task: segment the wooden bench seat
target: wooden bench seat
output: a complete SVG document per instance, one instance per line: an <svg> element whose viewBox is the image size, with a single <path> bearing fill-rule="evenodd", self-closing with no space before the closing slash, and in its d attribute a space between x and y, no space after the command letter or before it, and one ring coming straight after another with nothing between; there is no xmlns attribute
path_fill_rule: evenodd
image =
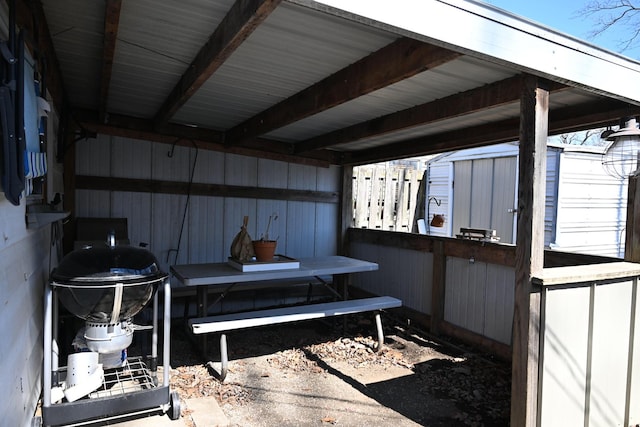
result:
<svg viewBox="0 0 640 427"><path fill-rule="evenodd" d="M220 332L221 370L219 375L222 382L225 378L228 370L227 342L225 332L253 327L308 320L373 311L376 311L375 318L378 337L377 351L381 349L384 342L384 337L379 310L394 308L403 306L401 300L387 296L378 297L294 306L263 310L226 314L190 319L188 324L194 334Z"/></svg>

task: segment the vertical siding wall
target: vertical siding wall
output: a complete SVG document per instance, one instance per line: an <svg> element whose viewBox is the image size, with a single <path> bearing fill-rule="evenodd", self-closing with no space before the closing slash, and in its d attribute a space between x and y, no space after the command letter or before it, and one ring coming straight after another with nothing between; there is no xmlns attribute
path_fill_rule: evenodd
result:
<svg viewBox="0 0 640 427"><path fill-rule="evenodd" d="M413 250L376 245L367 243L351 243L349 247L351 256L356 258L378 263L379 271L352 275L352 285L378 295L388 295L401 299L404 306L426 314L431 314L433 263L433 254Z"/></svg>
<svg viewBox="0 0 640 427"><path fill-rule="evenodd" d="M563 152L559 172L557 224L554 247L567 251L623 258L624 256L627 196L627 180L621 180L607 175L602 167L600 157L578 152Z"/></svg>
<svg viewBox="0 0 640 427"><path fill-rule="evenodd" d="M446 269L445 304L445 321L500 342L510 345L512 328L514 305L515 271L513 267L502 266L473 260L448 257Z"/></svg>
<svg viewBox="0 0 640 427"><path fill-rule="evenodd" d="M51 229L47 226L36 230L27 230L25 224L25 201L19 206L12 206L3 196L0 200L0 227L2 234L0 241L0 323L4 326L0 346L0 375L3 387L3 397L0 402L1 425L12 426L30 425L41 390L43 343L42 331L43 327L43 290L49 275L49 254Z"/></svg>
<svg viewBox="0 0 640 427"><path fill-rule="evenodd" d="M446 275L444 309L444 321L506 345L510 345L513 318L515 273L513 267L493 264L472 259L465 259L448 256L446 262ZM351 256L378 263L379 271L363 274L353 275L352 284L357 287L379 295L389 295L401 299L404 306L425 314L430 315L432 310L433 254L429 252L390 246L384 246L363 242L351 242L349 248Z"/></svg>
<svg viewBox="0 0 640 427"><path fill-rule="evenodd" d="M131 244L147 243L165 270L172 264L206 262L221 262L226 260L233 237L239 232L244 215L249 215L248 233L256 240L265 232L270 214L277 213L278 217L269 232L271 238L278 238L278 252L295 258L337 254L338 204L294 201L205 196L191 196L184 224L183 219L187 195L140 193L116 191L76 190L76 217L127 217ZM191 148L176 146L172 157L168 156L171 145L100 135L97 139L78 142L76 149L76 173L80 175L188 182L195 163L193 182L198 183L318 191L340 191L340 171L338 167L320 168L202 150Z"/></svg>
<svg viewBox="0 0 640 427"><path fill-rule="evenodd" d="M587 425L593 427L618 426L634 426L640 423L640 307L638 303L638 278L633 278L620 281L592 282L570 287L547 287L543 289L541 316L542 332L539 394L539 425L546 427L576 425Z"/></svg>

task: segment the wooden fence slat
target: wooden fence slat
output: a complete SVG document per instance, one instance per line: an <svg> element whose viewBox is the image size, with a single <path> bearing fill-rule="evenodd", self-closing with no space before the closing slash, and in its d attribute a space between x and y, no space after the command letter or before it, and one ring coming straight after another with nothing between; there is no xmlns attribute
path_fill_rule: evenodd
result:
<svg viewBox="0 0 640 427"><path fill-rule="evenodd" d="M353 169L353 184L354 227L372 229L411 232L413 224L418 194L419 185L423 175L422 169L405 165L395 165L388 163L384 164L361 166Z"/></svg>

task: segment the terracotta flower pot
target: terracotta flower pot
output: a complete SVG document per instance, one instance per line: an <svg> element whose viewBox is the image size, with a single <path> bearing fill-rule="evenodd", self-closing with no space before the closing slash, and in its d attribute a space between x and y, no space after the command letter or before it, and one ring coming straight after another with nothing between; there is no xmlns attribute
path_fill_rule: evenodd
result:
<svg viewBox="0 0 640 427"><path fill-rule="evenodd" d="M272 261L273 260L277 244L277 240L256 240L252 242L255 254L257 261L262 262Z"/></svg>

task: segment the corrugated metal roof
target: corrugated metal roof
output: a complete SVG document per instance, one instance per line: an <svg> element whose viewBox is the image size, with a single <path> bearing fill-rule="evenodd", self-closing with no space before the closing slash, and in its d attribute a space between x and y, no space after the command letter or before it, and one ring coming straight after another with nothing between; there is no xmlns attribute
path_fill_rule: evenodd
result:
<svg viewBox="0 0 640 427"><path fill-rule="evenodd" d="M590 104L611 98L627 100L626 93L604 93L619 86L604 82L596 88L580 82L595 82L617 76L640 76L640 67L637 63L485 5L463 0L431 1L402 0L403 7L393 9L387 16L377 12L390 8L385 2L375 1L359 15L330 7L330 1L284 0L247 35L224 62L171 116L170 122L226 132L401 38L406 37L449 49L462 56L400 80L392 80L388 85L302 117L296 117L296 111L277 113L294 116L294 120L265 129L260 135L284 143L296 143L350 126L507 79L525 72L573 87L550 95L550 110ZM107 113L153 120L196 56L237 3L232 0L217 1L191 0L178 3L171 1L136 0L122 2L119 25L107 102ZM79 0L43 0L43 5L63 74L71 106L97 111L105 100L99 100L105 12L104 3ZM520 116L519 102L465 114L453 114L450 118L328 147L340 151L357 151ZM463 30L439 22L454 14L468 24ZM418 20L410 7L431 10L428 20ZM361 5L346 1L345 8L359 9Z"/></svg>

